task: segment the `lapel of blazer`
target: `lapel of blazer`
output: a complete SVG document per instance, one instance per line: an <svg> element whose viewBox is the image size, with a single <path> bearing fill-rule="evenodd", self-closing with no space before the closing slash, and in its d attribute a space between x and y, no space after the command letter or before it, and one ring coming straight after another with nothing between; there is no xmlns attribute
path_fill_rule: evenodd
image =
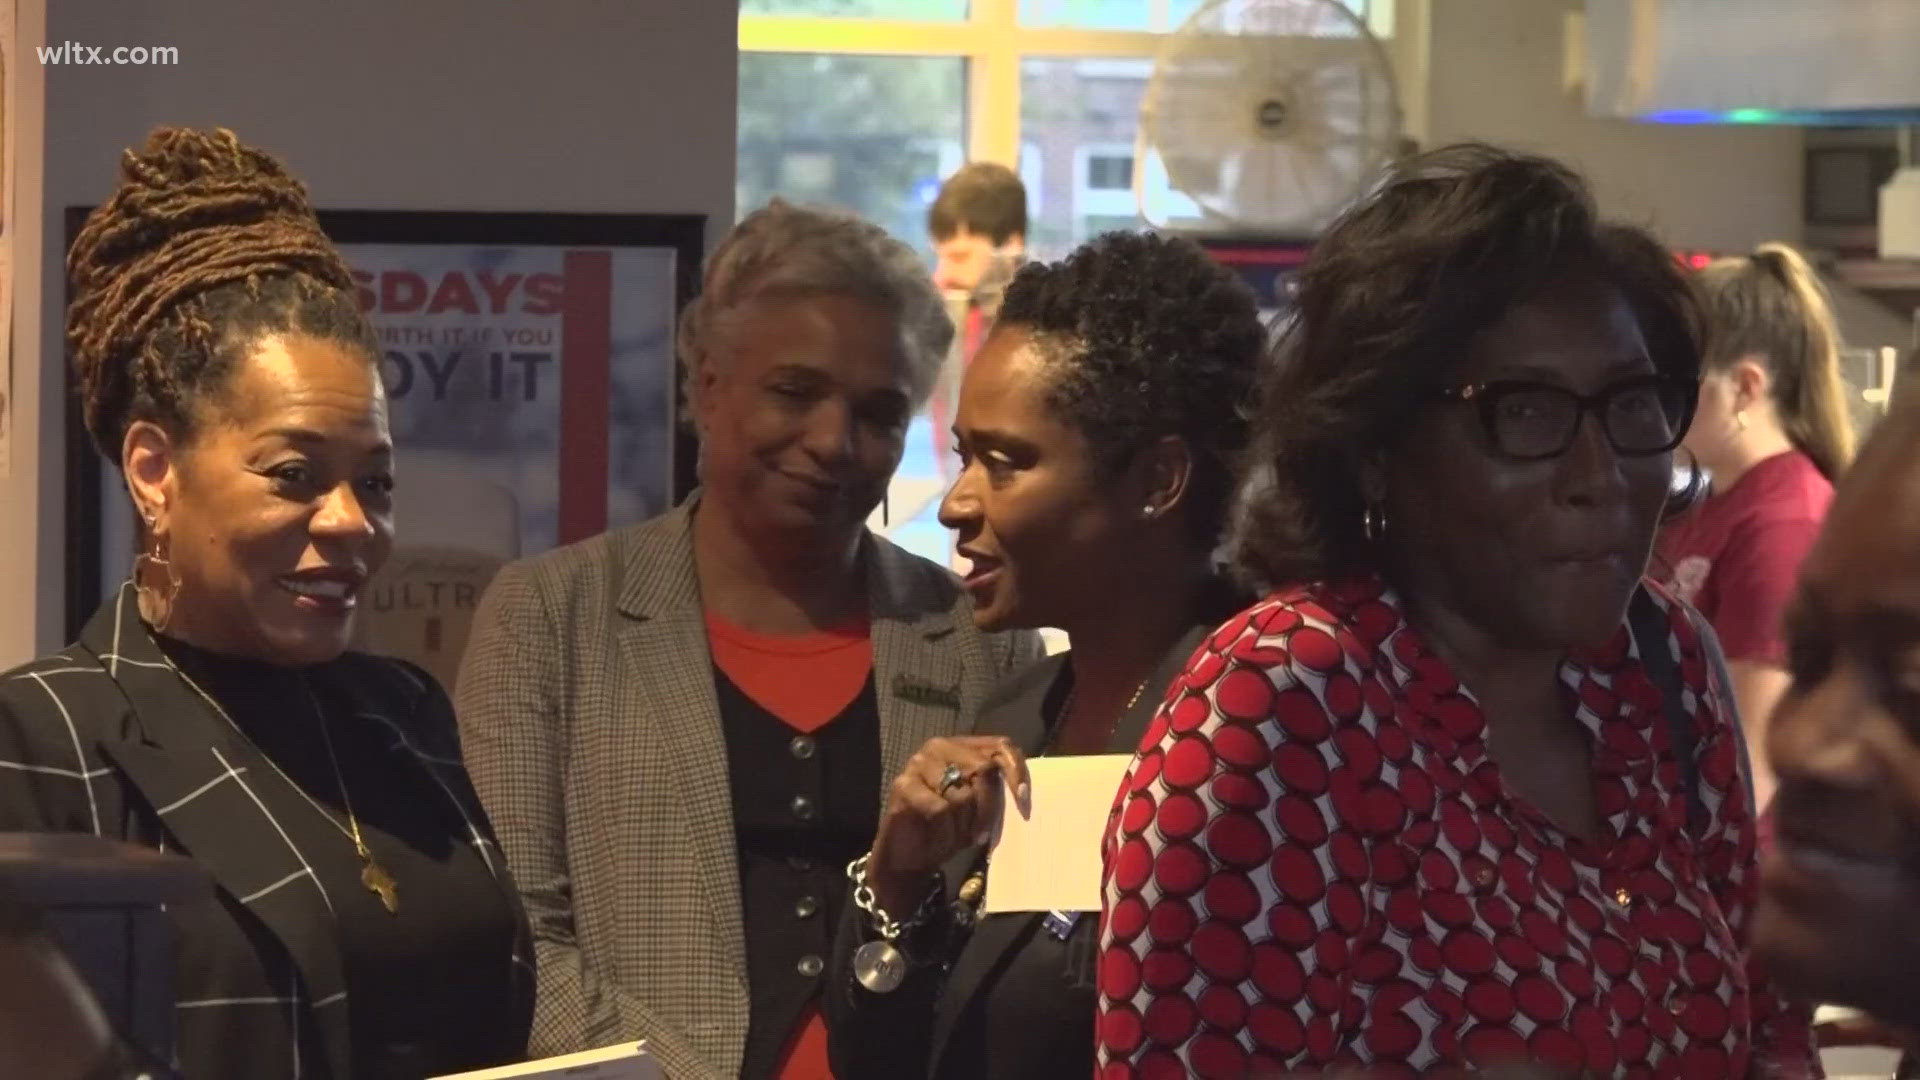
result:
<svg viewBox="0 0 1920 1080"><path fill-rule="evenodd" d="M953 612L953 598L932 587L927 567L886 540L868 535L864 555L871 607L874 677L881 729L881 772L878 795L884 805L887 788L909 758L929 738L967 731L973 718L968 716L962 659L953 639L957 632Z"/></svg>
<svg viewBox="0 0 1920 1080"><path fill-rule="evenodd" d="M994 972L1004 966L1011 948L1027 928L1044 918L1044 913L1009 914L982 918L952 968L947 989L939 1004L932 1035L933 1075L938 1075L942 1055L960 1017ZM1007 734L1029 757L1041 752L1051 718L1072 686L1072 676L1067 653L1050 656L1011 678L1019 683L1012 693L982 715L977 729L982 734ZM1133 753L1163 701L1165 692L1214 624L1210 621L1193 626L1162 656L1142 693L1121 718L1108 742L1108 753Z"/></svg>
<svg viewBox="0 0 1920 1080"><path fill-rule="evenodd" d="M991 974L1004 964L1009 951L1025 930L1044 917L1043 913L1008 913L980 918L949 973L948 984L937 1005L931 1040L932 1075L938 1075L942 1056L957 1023ZM1029 757L1042 751L1050 717L1070 688L1072 676L1065 653L1050 656L1011 677L1018 685L983 712L975 730L981 734L1008 736ZM975 847L945 867L950 877L965 875L978 866L985 852Z"/></svg>
<svg viewBox="0 0 1920 1080"><path fill-rule="evenodd" d="M667 769L689 814L688 852L706 878L722 941L730 943L732 971L745 979L745 951L735 833L727 756L693 554L691 527L697 493L675 510L616 539L619 564L609 583L619 590L614 606L624 616L616 629L629 680L650 705L645 719L661 730L671 767ZM645 888L644 881L634 881L629 887Z"/></svg>
<svg viewBox="0 0 1920 1080"><path fill-rule="evenodd" d="M333 933L332 901L310 864L256 793L260 780L251 767L257 756L240 748L241 738L169 664L139 618L132 586L124 585L83 630L81 641L120 687L132 716L119 732L104 732L99 749L144 797L169 835L212 875L218 887L263 922L285 948L298 974L289 981L287 997L305 1001L320 1031L333 1076L351 1075L351 1046L342 963Z"/></svg>

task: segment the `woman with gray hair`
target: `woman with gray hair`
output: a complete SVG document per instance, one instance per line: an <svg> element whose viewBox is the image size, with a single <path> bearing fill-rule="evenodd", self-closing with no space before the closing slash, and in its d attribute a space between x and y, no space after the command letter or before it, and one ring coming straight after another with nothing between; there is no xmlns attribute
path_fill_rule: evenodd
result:
<svg viewBox="0 0 1920 1080"><path fill-rule="evenodd" d="M982 698L1002 674L1041 652L1034 636L977 632L968 598L948 571L899 549L864 526L900 460L908 420L924 401L954 333L929 278L912 251L877 227L838 213L775 202L740 221L710 259L701 296L683 315L678 341L691 417L701 441L699 492L668 515L506 567L482 600L459 681L458 704L467 763L496 828L534 924L540 988L531 1052L549 1056L643 1038L673 1078L826 1075L820 982L844 892L840 873L874 835L886 781L928 737L969 731Z"/></svg>

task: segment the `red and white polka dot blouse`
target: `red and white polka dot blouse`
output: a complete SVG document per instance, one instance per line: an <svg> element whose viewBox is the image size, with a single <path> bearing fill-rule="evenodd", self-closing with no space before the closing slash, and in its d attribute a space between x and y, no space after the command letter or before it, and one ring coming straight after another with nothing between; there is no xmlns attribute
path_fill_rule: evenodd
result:
<svg viewBox="0 0 1920 1080"><path fill-rule="evenodd" d="M1172 687L1119 791L1107 841L1100 980L1099 1077L1236 1077L1365 1065L1367 1077L1428 1075L1519 1058L1603 1077L1816 1076L1807 1012L1783 1004L1745 965L1741 945L1756 889L1754 825L1743 797L1742 763L1689 621L1661 595L1674 636L1664 643L1634 643L1625 625L1605 649L1568 658L1561 673L1593 738L1594 789L1607 837L1593 846L1571 837L1507 789L1485 749L1485 719L1476 703L1408 625L1392 592L1375 581L1276 593L1230 621L1201 646ZM1695 843L1657 689L1636 658L1644 647L1675 648L1698 732L1696 761L1708 823Z"/></svg>

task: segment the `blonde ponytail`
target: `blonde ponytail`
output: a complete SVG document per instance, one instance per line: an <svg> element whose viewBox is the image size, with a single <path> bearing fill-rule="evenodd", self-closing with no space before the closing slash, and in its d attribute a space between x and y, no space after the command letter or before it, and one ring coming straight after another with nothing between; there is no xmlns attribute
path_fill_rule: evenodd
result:
<svg viewBox="0 0 1920 1080"><path fill-rule="evenodd" d="M1707 368L1721 371L1743 357L1756 356L1766 365L1772 378L1774 403L1786 435L1829 480L1837 482L1853 458L1855 440L1840 371L1840 340L1827 291L1806 259L1788 244L1769 243L1759 246L1750 257L1717 260L1701 271L1700 280L1710 314Z"/></svg>

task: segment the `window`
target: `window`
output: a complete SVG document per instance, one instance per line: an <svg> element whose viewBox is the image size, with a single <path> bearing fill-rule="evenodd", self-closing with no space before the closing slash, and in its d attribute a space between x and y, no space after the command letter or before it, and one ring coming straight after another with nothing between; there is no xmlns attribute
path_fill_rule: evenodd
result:
<svg viewBox="0 0 1920 1080"><path fill-rule="evenodd" d="M877 223L926 252L925 213L941 178L962 162L965 62L957 58L808 54L750 53L740 56L736 189L736 211L743 215L777 195L796 201L840 206Z"/></svg>
<svg viewBox="0 0 1920 1080"><path fill-rule="evenodd" d="M925 212L943 178L968 159L1013 164L1029 188L1029 249L1038 258L1055 258L1100 232L1200 220L1201 212L1185 191L1224 191L1238 180L1215 163L1140 157L1136 144L1140 103L1164 37L1203 7L1207 0L741 0L738 207L744 214L774 195L845 206L926 251ZM939 562L950 561L951 540L935 518L950 462L947 437L924 415L913 424L905 457L890 491L891 523L883 531L904 546ZM1341 0L1384 38L1392 33L1393 0Z"/></svg>
<svg viewBox="0 0 1920 1080"><path fill-rule="evenodd" d="M1141 223L1136 215L1111 215L1089 214L1083 216L1081 220L1082 240L1091 239L1107 232L1138 230Z"/></svg>
<svg viewBox="0 0 1920 1080"><path fill-rule="evenodd" d="M1087 176L1086 185L1089 189L1099 191L1131 191L1134 159L1132 153L1122 154L1104 154L1089 156L1087 160Z"/></svg>
<svg viewBox="0 0 1920 1080"><path fill-rule="evenodd" d="M1146 0L1019 0L1019 21L1023 26L1138 31L1166 29L1164 17L1156 22L1154 8L1165 6Z"/></svg>
<svg viewBox="0 0 1920 1080"><path fill-rule="evenodd" d="M961 64L963 88L952 105L961 122L963 158L1017 163L1025 136L1022 121L1028 107L1032 63L1069 60L1126 61L1147 72L1164 38L1205 5L1206 0L741 0L740 41L743 62L757 54L808 54L948 58ZM1366 19L1376 36L1391 36L1394 0L1338 0ZM755 104L742 97L742 123Z"/></svg>
<svg viewBox="0 0 1920 1080"><path fill-rule="evenodd" d="M1045 182L1046 176L1043 157L1040 147L1032 141L1022 141L1019 154L1017 172L1027 193L1029 216L1037 217L1045 212Z"/></svg>
<svg viewBox="0 0 1920 1080"><path fill-rule="evenodd" d="M1192 14L1204 6L1205 0L1019 0L1019 21L1022 26L1107 30L1165 32L1179 29ZM1357 15L1368 18L1370 6L1391 7L1390 1L1371 6L1367 0L1339 0ZM1375 33L1384 36L1390 29L1376 25Z"/></svg>
<svg viewBox="0 0 1920 1080"><path fill-rule="evenodd" d="M1116 219L1127 218L1127 229L1144 226L1134 192L1135 136L1140 105L1153 66L1146 58L1047 57L1025 59L1021 66L1021 132L1049 166L1047 198L1037 209L1030 204L1030 247L1037 258L1055 259L1101 231L1112 231ZM1090 229L1088 217L1101 217L1105 228Z"/></svg>
<svg viewBox="0 0 1920 1080"><path fill-rule="evenodd" d="M781 16L813 16L914 21L957 21L967 19L968 0L740 0L740 10L744 17L764 15Z"/></svg>
<svg viewBox="0 0 1920 1080"><path fill-rule="evenodd" d="M1131 31L1167 32L1178 29L1196 11L1203 6L1205 0L1019 0L1019 21L1022 26ZM1368 5L1366 0L1342 0L1354 13L1366 16Z"/></svg>

